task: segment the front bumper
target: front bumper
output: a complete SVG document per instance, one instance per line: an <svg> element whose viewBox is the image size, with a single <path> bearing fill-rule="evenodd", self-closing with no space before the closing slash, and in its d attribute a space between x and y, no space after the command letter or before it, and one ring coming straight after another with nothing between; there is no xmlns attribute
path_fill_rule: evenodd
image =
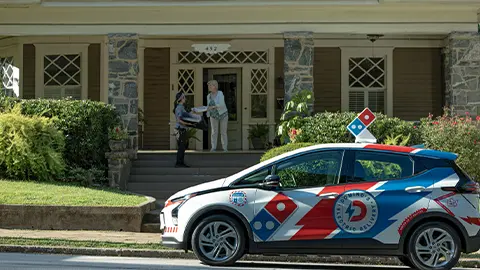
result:
<svg viewBox="0 0 480 270"><path fill-rule="evenodd" d="M477 251L480 250L480 230L475 237L468 237L466 240L466 249L465 253L472 253Z"/></svg>
<svg viewBox="0 0 480 270"><path fill-rule="evenodd" d="M183 242L179 242L176 238L172 237L162 237L162 245L169 248L178 249L184 249L184 244Z"/></svg>

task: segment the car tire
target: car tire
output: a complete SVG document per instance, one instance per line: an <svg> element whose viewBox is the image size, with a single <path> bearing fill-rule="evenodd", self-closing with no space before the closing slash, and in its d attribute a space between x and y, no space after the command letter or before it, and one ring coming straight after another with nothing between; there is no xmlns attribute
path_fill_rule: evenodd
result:
<svg viewBox="0 0 480 270"><path fill-rule="evenodd" d="M398 258L401 263L410 268L414 268L413 264L411 262L408 258L407 256L399 256Z"/></svg>
<svg viewBox="0 0 480 270"><path fill-rule="evenodd" d="M208 265L215 266L225 266L232 265L244 255L247 238L245 234L244 228L237 220L225 215L213 215L202 220L195 228L192 237L192 247L193 251L199 260Z"/></svg>
<svg viewBox="0 0 480 270"><path fill-rule="evenodd" d="M407 249L407 258L413 264L412 268L423 270L445 270L452 269L457 264L461 254L461 241L457 232L450 226L441 222L428 222L417 227L408 240ZM441 241L440 243L436 241Z"/></svg>

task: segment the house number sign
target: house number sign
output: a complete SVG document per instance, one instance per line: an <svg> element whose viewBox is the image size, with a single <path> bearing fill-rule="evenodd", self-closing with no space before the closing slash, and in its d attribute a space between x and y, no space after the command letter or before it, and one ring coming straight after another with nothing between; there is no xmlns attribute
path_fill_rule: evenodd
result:
<svg viewBox="0 0 480 270"><path fill-rule="evenodd" d="M195 49L193 50L203 53L210 54L214 54L221 53L227 51L230 47L232 45L228 44L195 44L191 46Z"/></svg>

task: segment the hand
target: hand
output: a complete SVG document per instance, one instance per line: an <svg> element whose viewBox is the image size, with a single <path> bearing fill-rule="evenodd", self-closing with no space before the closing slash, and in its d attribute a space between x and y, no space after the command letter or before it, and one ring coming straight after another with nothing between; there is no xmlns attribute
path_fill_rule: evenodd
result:
<svg viewBox="0 0 480 270"><path fill-rule="evenodd" d="M210 106L209 105L208 110L216 109L218 107L216 106Z"/></svg>

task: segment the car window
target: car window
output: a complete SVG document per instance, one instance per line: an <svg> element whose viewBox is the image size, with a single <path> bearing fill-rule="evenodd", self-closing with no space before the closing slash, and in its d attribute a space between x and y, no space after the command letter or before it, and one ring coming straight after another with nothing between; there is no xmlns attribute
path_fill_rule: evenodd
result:
<svg viewBox="0 0 480 270"><path fill-rule="evenodd" d="M270 167L268 167L255 172L247 176L236 184L234 185L247 185L258 184L264 181L266 177L270 174Z"/></svg>
<svg viewBox="0 0 480 270"><path fill-rule="evenodd" d="M354 168L354 182L371 181L405 178L414 175L413 161L406 155L383 153L375 152L357 151L355 155Z"/></svg>
<svg viewBox="0 0 480 270"><path fill-rule="evenodd" d="M287 160L278 164L275 169L275 174L279 176L282 189L283 188L295 188L320 187L333 184L337 184L340 172L343 155L343 151L325 151L321 152L304 155Z"/></svg>

